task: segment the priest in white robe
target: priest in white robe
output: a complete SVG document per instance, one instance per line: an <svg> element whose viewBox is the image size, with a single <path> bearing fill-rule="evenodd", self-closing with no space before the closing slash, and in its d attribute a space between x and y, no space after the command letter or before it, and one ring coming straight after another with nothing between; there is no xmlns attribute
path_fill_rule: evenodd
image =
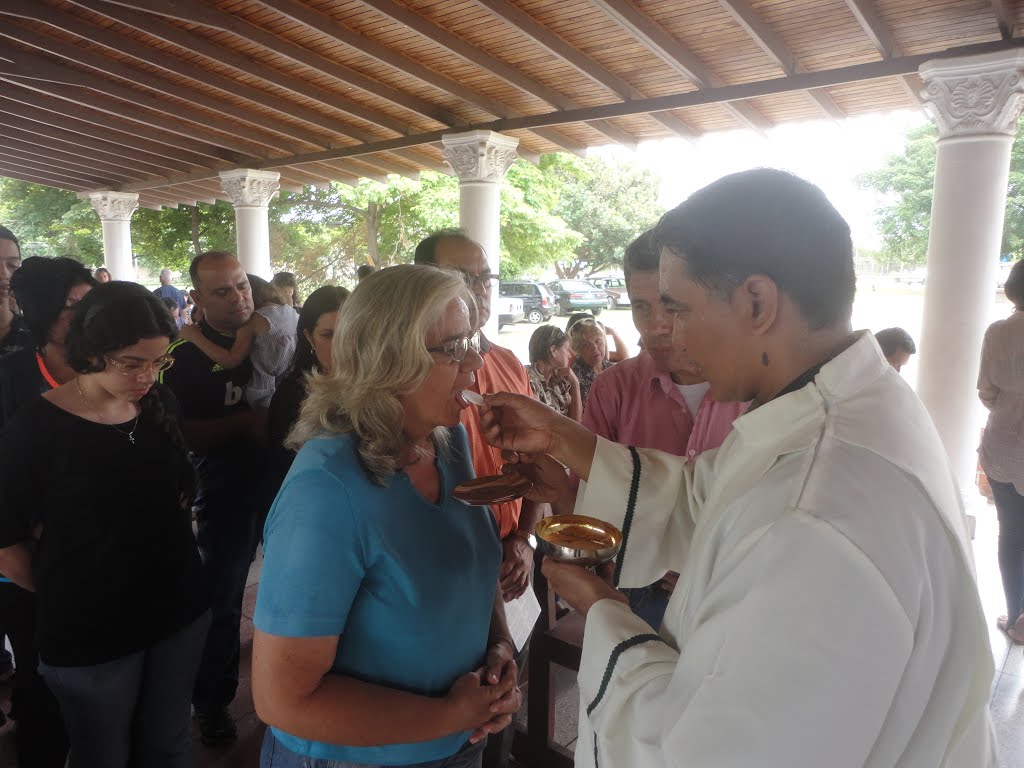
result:
<svg viewBox="0 0 1024 768"><path fill-rule="evenodd" d="M617 524L625 535L613 577L617 587L645 586L672 569L681 575L658 634L631 612L620 592L586 569L545 560L543 567L552 587L587 617L579 682L581 698L576 766L593 768L988 768L997 764L988 701L994 670L958 488L932 421L913 391L887 363L871 334L851 332L854 284L849 227L817 188L786 173L761 169L727 177L698 192L663 218L654 235L662 247L661 285L664 301L678 313L675 338L704 369L716 400L754 400L720 449L696 460L612 444L529 400L503 394L491 396L483 418L488 437L534 478L536 499L558 503L568 497L562 463L584 479L575 510Z"/></svg>

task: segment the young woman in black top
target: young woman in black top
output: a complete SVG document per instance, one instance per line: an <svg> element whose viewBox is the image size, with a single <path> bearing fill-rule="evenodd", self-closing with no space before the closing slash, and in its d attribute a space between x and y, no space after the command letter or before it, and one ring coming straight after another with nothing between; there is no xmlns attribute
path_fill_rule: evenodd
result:
<svg viewBox="0 0 1024 768"><path fill-rule="evenodd" d="M20 409L0 446L0 569L17 584L37 593L40 671L59 701L71 740L71 766L191 766L189 726L191 692L209 621L203 569L192 532L189 511L196 480L176 421L173 397L156 382L157 374L171 363L165 352L177 329L159 299L134 283L113 282L96 287L77 304L67 339L68 361L77 376Z"/></svg>
<svg viewBox="0 0 1024 768"><path fill-rule="evenodd" d="M295 353L288 373L278 386L269 407L268 426L268 439L274 455L275 468L282 482L295 456L295 452L283 446L284 441L298 417L301 406L306 397L306 379L311 372L329 372L331 365L331 348L338 311L350 292L346 288L333 286L324 286L311 293L303 305L299 315Z"/></svg>

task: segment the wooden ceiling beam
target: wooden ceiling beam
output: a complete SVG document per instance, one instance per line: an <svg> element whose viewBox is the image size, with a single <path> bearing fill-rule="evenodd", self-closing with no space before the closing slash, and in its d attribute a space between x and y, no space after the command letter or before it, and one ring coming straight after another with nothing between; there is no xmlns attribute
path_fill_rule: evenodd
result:
<svg viewBox="0 0 1024 768"><path fill-rule="evenodd" d="M510 112L506 106L495 100L476 92L455 80L432 70L398 51L380 44L297 0L258 0L262 5L306 27L338 41L363 54L404 74L415 78L481 109L496 117L509 116Z"/></svg>
<svg viewBox="0 0 1024 768"><path fill-rule="evenodd" d="M103 161L92 156L56 148L52 145L41 141L39 136L33 136L31 142L10 135L11 131L0 125L0 147L29 153L39 157L105 173L113 178L119 178L125 181L140 180L152 175L117 164Z"/></svg>
<svg viewBox="0 0 1024 768"><path fill-rule="evenodd" d="M872 0L845 0L847 6L868 38L884 59L903 56L903 49L896 40L888 26L878 13ZM924 106L916 85L911 76L903 76L898 79L902 87L912 102L921 110Z"/></svg>
<svg viewBox="0 0 1024 768"><path fill-rule="evenodd" d="M719 4L732 15L736 21L759 47L774 61L787 76L806 71L788 46L754 10L747 0L719 0ZM835 120L845 119L846 115L825 91L808 90L807 95L827 116Z"/></svg>
<svg viewBox="0 0 1024 768"><path fill-rule="evenodd" d="M0 124L29 130L76 146L117 156L124 155L154 168L154 175L166 172L166 170L189 171L197 167L204 168L208 164L201 162L190 162L175 156L166 145L136 137L120 131L116 126L107 124L102 134L111 138L96 138L96 126L86 121L59 115L43 109L29 106L9 98L7 94L10 89L0 90ZM208 168L215 176L216 171Z"/></svg>
<svg viewBox="0 0 1024 768"><path fill-rule="evenodd" d="M25 169L29 172L46 174L67 179L74 180L97 189L110 189L118 183L106 176L56 165L44 160L29 158L19 157L17 152L4 152L3 161L8 167Z"/></svg>
<svg viewBox="0 0 1024 768"><path fill-rule="evenodd" d="M432 157L422 152L412 149L399 149L391 152L391 154L401 157L417 165L432 171L448 175L454 175L454 171L446 163L437 161Z"/></svg>
<svg viewBox="0 0 1024 768"><path fill-rule="evenodd" d="M455 114L442 107L390 86L275 35L260 27L236 16L203 3L183 3L164 0L107 0L117 4L145 10L162 16L180 19L187 22L225 31L258 44L264 48L375 97L379 97L443 125L456 125L462 122ZM366 107L368 116L375 114L387 120L392 120L396 131L406 133L400 121ZM371 122L385 125L375 118Z"/></svg>
<svg viewBox="0 0 1024 768"><path fill-rule="evenodd" d="M85 102L77 103L46 95L41 88L47 86L46 82L27 84L15 79L0 76L5 85L0 96L27 106L41 108L52 114L50 124L61 126L67 117L92 125L91 133L95 133L97 128L104 131L115 130L137 140L148 142L170 157L203 166L211 166L219 163L221 166L237 164L245 155L238 153L229 153L223 150L216 152L199 142L190 142L185 137L153 127L141 128L130 121L112 121L109 113L93 108Z"/></svg>
<svg viewBox="0 0 1024 768"><path fill-rule="evenodd" d="M418 181L420 176L419 171L411 169L399 163L394 162L382 157L378 154L363 156L361 159L362 163L377 169L386 174L393 174Z"/></svg>
<svg viewBox="0 0 1024 768"><path fill-rule="evenodd" d="M724 82L709 69L706 64L691 52L656 22L638 9L628 0L590 0L600 9L670 67L688 80L701 90L725 86ZM752 104L734 103L725 107L740 123L760 133L771 127L771 123Z"/></svg>
<svg viewBox="0 0 1024 768"><path fill-rule="evenodd" d="M300 166L304 168L314 168L318 173L326 175L331 181L341 183L350 186L358 186L359 182L359 177L348 171L343 171L330 165L329 163L307 163Z"/></svg>
<svg viewBox="0 0 1024 768"><path fill-rule="evenodd" d="M0 137L0 156L13 159L18 162L32 163L41 167L88 177L97 177L105 179L109 184L120 184L134 181L138 179L82 166L64 159L54 157L34 151L10 145L15 143Z"/></svg>
<svg viewBox="0 0 1024 768"><path fill-rule="evenodd" d="M916 73L922 64L933 60L1022 49L1024 40L980 43L879 61L734 85L632 101L495 121L474 125L475 129L499 132L534 130L540 127L585 122L592 119L606 119L675 110L704 105L725 103L811 89L843 85ZM296 156L286 159L291 166L308 163L333 163L341 159L440 142L448 131L434 131L410 136ZM155 182L140 182L122 186L123 191L135 191L165 184L209 179L216 176L216 171L203 170ZM253 159L252 168L266 167L268 163Z"/></svg>
<svg viewBox="0 0 1024 768"><path fill-rule="evenodd" d="M572 99L533 79L511 65L464 40L446 29L393 0L360 0L365 4L394 20L409 27L424 37L440 44L469 62L496 76L526 93L559 109L575 109L580 106ZM635 149L637 143L636 139L620 128L604 120L588 121L591 127L617 142Z"/></svg>
<svg viewBox="0 0 1024 768"><path fill-rule="evenodd" d="M181 109L176 120L172 115L176 106L162 102L157 110L144 103L149 100L147 94L133 93L137 98L134 102L128 100L133 92L115 85L112 91L129 91L111 98L105 91L104 85L97 83L97 79L65 68L66 75L59 76L65 81L70 74L76 81L81 74L85 82L70 84L42 78L43 74L36 66L19 63L12 65L0 62L0 73L9 82L16 83L27 89L50 95L60 101L70 102L71 109L82 107L107 114L125 121L145 126L140 135L149 136L153 129L180 136L191 150L217 160L232 162L243 156L269 156L261 150L254 151L252 143L239 141L203 127L199 117L190 117L188 109ZM230 122L226 124L223 130L229 130Z"/></svg>
<svg viewBox="0 0 1024 768"><path fill-rule="evenodd" d="M0 158L0 174L4 174L4 170L34 176L38 178L48 178L51 186L59 186L66 189L89 189L110 188L104 184L99 180L95 183L76 176L64 174L52 169L39 169L5 158Z"/></svg>
<svg viewBox="0 0 1024 768"><path fill-rule="evenodd" d="M162 21L153 14L135 10L102 0L70 0L76 4L89 9L179 47L300 96L314 101L330 109L370 123L382 130L407 135L411 127L405 122L346 101L337 94L316 87L301 79L289 75L211 41L199 34ZM319 125L342 135L362 141L372 141L380 138L360 127L293 104L289 113L299 118L299 110L316 117ZM270 95L263 93L260 98Z"/></svg>
<svg viewBox="0 0 1024 768"><path fill-rule="evenodd" d="M238 133L271 148L290 152L303 150L297 142L323 147L330 145L322 136L298 126L283 122L266 114L244 109L198 90L177 84L161 76L52 39L35 32L35 47L42 45L53 54L161 93L235 119ZM86 24L73 16L31 0L6 0L0 6L0 13L40 22L66 33L74 34L116 52L179 76L217 88L229 94L245 96L247 87L164 52L102 27ZM262 103L270 107L288 105L285 100L274 101L268 94ZM252 132L251 127L263 130L263 135ZM258 91L251 89L253 95L259 95ZM9 36L14 30L5 29ZM23 27L19 34L27 34Z"/></svg>
<svg viewBox="0 0 1024 768"><path fill-rule="evenodd" d="M1013 0L991 0L992 9L995 15L998 27L1001 35L1003 39L1011 39L1014 34L1016 16L1014 4Z"/></svg>
<svg viewBox="0 0 1024 768"><path fill-rule="evenodd" d="M9 168L3 165L0 160L0 176L60 189L70 190L75 192L87 190L88 187L77 185L72 185L60 180L44 175L31 174Z"/></svg>

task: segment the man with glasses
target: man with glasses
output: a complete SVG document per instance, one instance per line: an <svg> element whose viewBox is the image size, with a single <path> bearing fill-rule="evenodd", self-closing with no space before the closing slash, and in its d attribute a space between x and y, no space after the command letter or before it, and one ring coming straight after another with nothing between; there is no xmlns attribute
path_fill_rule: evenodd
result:
<svg viewBox="0 0 1024 768"><path fill-rule="evenodd" d="M0 226L0 356L26 346L28 342L28 333L21 318L15 314L11 305L10 280L14 273L21 265L22 260L19 243L15 235L7 228Z"/></svg>
<svg viewBox="0 0 1024 768"><path fill-rule="evenodd" d="M482 247L460 230L449 229L437 232L424 239L415 250L415 263L455 270L463 274L476 299L479 327L483 327L490 317L492 292L498 276L493 275ZM503 561L500 576L504 600L508 602L521 596L529 586L533 565L533 551L529 539L537 522L543 517L547 505L520 499L490 506L499 526L503 549ZM491 342L481 333L479 343L484 366L476 372L475 391L480 393L511 392L533 397L525 368L512 351ZM467 432L476 476L501 474L502 459L501 452L487 444L481 432L477 407L472 405L462 411L461 421ZM494 768L507 765L513 732L511 727L490 738L483 762L484 768ZM516 662L523 670L526 644Z"/></svg>
<svg viewBox="0 0 1024 768"><path fill-rule="evenodd" d="M224 369L204 354L195 344L179 338L168 350L176 364L161 374L161 380L171 388L182 407L184 436L193 455L200 481L194 508L198 524L198 543L210 581L212 620L193 695L193 705L204 745L221 746L237 739L237 729L227 709L238 688L241 607L249 569L273 491L262 478L267 477L268 453L263 444L267 412L248 407L242 392L253 372L249 360L232 369ZM198 255L190 265L192 296L203 317L199 327L206 338L227 350L233 345L235 333L253 314L253 300L247 276L234 255L214 251Z"/></svg>

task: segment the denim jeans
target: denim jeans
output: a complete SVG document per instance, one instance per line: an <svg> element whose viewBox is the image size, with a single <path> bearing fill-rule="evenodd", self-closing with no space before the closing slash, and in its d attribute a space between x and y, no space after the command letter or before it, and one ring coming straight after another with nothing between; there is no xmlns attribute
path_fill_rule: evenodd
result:
<svg viewBox="0 0 1024 768"><path fill-rule="evenodd" d="M267 728L263 743L260 761L260 768L386 768L388 767L361 763L312 758L300 755L290 750L278 741L273 734L272 730ZM485 741L481 740L475 744L466 743L458 752L448 758L409 765L403 768L480 768Z"/></svg>
<svg viewBox="0 0 1024 768"><path fill-rule="evenodd" d="M661 584L659 582L645 587L625 589L624 591L628 598L630 606L634 613L644 620L656 631L660 629L671 593L662 588Z"/></svg>
<svg viewBox="0 0 1024 768"><path fill-rule="evenodd" d="M1011 626L1024 610L1024 496L1018 494L1013 484L999 482L988 478L995 502L999 524L998 558L1007 607L1007 616Z"/></svg>
<svg viewBox="0 0 1024 768"><path fill-rule="evenodd" d="M233 499L224 494L205 498L203 507L197 512L197 541L209 582L212 620L191 700L197 709L215 709L229 705L234 699L238 684L240 653L240 625L242 604L249 571L261 534L266 512L257 495L249 493Z"/></svg>
<svg viewBox="0 0 1024 768"><path fill-rule="evenodd" d="M84 667L51 667L41 662L39 669L58 700L71 742L70 768L189 768L193 765L190 725L190 701L192 687L210 620L207 612L191 624L148 648L108 662Z"/></svg>

